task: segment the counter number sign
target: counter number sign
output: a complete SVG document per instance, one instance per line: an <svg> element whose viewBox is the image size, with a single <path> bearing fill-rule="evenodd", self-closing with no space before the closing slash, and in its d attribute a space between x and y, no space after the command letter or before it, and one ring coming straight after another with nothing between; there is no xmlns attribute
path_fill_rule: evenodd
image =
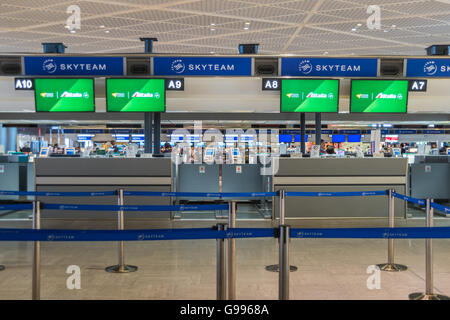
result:
<svg viewBox="0 0 450 320"><path fill-rule="evenodd" d="M183 91L184 91L184 78L169 78L171 79L166 79L166 90Z"/></svg>
<svg viewBox="0 0 450 320"><path fill-rule="evenodd" d="M414 92L426 92L427 90L427 80L409 80L409 91Z"/></svg>
<svg viewBox="0 0 450 320"><path fill-rule="evenodd" d="M281 83L279 79L273 78L263 78L262 86L262 90L266 91L280 91Z"/></svg>
<svg viewBox="0 0 450 320"><path fill-rule="evenodd" d="M34 90L34 79L32 78L15 78L14 81L15 90Z"/></svg>

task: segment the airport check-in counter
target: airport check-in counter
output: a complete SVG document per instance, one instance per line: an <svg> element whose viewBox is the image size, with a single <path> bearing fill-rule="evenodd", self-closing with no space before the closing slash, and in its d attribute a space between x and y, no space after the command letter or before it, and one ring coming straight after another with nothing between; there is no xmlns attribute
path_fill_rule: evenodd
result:
<svg viewBox="0 0 450 320"><path fill-rule="evenodd" d="M199 192L206 193L231 192L235 193L244 192L268 192L270 187L269 176L261 175L261 164L208 164L182 163L184 164L174 165L174 183L177 192ZM211 200L211 198L200 198L178 197L177 201L189 200L198 201ZM239 197L237 200L256 200L262 201L264 199Z"/></svg>
<svg viewBox="0 0 450 320"><path fill-rule="evenodd" d="M37 158L35 162L36 167L35 172L36 191L79 192L92 192L116 190L120 188L129 191L151 191L168 192L172 191L172 170L170 158ZM117 212L107 212L42 210L42 218L95 219L117 219ZM117 196L100 196L98 197L43 197L38 199L44 202L67 204L95 204L114 205L118 204ZM124 196L124 205L169 205L172 200L168 197L144 197ZM131 218L140 219L170 219L171 212L142 212L126 211L125 219Z"/></svg>
<svg viewBox="0 0 450 320"><path fill-rule="evenodd" d="M409 171L409 179L410 193L411 197L423 199L427 198L445 200L450 200L450 156L444 155L439 156L415 156L414 163L410 164Z"/></svg>
<svg viewBox="0 0 450 320"><path fill-rule="evenodd" d="M273 181L274 192L283 189L287 192L335 192L358 191L370 191L392 189L401 194L406 194L407 188L407 174L408 166L406 158L347 158L343 159L333 158L279 158L279 170L274 174ZM365 197L286 197L286 218L353 218L388 217L388 196L369 196ZM406 218L406 205L404 201L395 198L395 218ZM279 218L279 210L276 200L273 206L275 218Z"/></svg>
<svg viewBox="0 0 450 320"><path fill-rule="evenodd" d="M0 190L17 191L34 191L34 166L33 162L28 162L28 156L16 155L0 155ZM2 196L2 199L16 200L20 197L14 196Z"/></svg>

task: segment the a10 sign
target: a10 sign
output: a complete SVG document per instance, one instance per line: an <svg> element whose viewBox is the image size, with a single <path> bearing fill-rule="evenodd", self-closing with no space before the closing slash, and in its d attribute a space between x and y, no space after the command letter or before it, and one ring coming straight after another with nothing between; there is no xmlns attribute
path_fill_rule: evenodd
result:
<svg viewBox="0 0 450 320"><path fill-rule="evenodd" d="M34 90L34 79L32 78L15 78L15 90Z"/></svg>

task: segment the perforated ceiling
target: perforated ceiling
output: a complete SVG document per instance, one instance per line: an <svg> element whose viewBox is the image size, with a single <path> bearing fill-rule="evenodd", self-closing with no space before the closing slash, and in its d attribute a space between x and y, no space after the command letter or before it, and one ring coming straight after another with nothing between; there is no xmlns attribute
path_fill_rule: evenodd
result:
<svg viewBox="0 0 450 320"><path fill-rule="evenodd" d="M156 53L199 53L236 54L238 43L259 43L261 54L275 54L284 53L322 55L364 55L368 54L391 55L423 55L426 47L432 44L450 44L450 0L249 0L84 0L80 1L58 0L0 0L0 52L42 52L41 42L62 42L68 46L66 53L114 53L143 52L143 45L139 37L157 37L159 41L154 46ZM66 26L68 16L67 7L76 4L81 10L81 29L69 30ZM380 6L380 29L370 29L366 21L372 15L366 11L370 5Z"/></svg>

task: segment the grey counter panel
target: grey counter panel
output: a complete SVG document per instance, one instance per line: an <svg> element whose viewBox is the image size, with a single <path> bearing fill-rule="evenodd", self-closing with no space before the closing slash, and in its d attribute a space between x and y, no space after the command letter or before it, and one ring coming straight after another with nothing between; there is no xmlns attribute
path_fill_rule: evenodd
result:
<svg viewBox="0 0 450 320"><path fill-rule="evenodd" d="M171 177L171 158L36 158L36 176L94 176L121 177L125 176L154 177Z"/></svg>
<svg viewBox="0 0 450 320"><path fill-rule="evenodd" d="M371 196L369 197L287 197L286 202L286 218L293 218L338 217L383 217L388 218L388 203L387 196ZM365 191L384 190L392 188L398 193L405 194L406 186L392 186L386 185L373 187L373 186L348 185L346 186L333 186L325 185L323 186L276 186L275 191L283 189L289 192L295 191L302 192L324 192ZM395 215L399 218L405 218L405 202L397 199L395 201ZM278 202L275 202L275 216L279 218L279 213Z"/></svg>
<svg viewBox="0 0 450 320"><path fill-rule="evenodd" d="M260 172L261 166L256 164L229 164L223 165L222 192L263 192L263 177ZM236 173L236 167L241 165L242 173Z"/></svg>
<svg viewBox="0 0 450 320"><path fill-rule="evenodd" d="M386 190L392 188L402 194L406 194L407 172L407 158L396 158L310 159L280 159L279 169L274 178L274 191L280 190L306 192L330 192ZM286 217L299 218L332 217L387 217L387 196L382 196L370 197L289 197L286 201ZM406 217L406 205L403 201L395 200L395 213L397 217ZM275 215L278 216L278 205L274 205Z"/></svg>
<svg viewBox="0 0 450 320"><path fill-rule="evenodd" d="M366 158L362 159L358 158L330 158L326 159L322 158L315 159L311 158L292 159L280 158L278 172L275 172L275 176L392 176L396 176L400 175L405 176L407 172L407 158Z"/></svg>
<svg viewBox="0 0 450 320"><path fill-rule="evenodd" d="M410 165L410 181L411 195L412 197L424 199L424 198L441 199L450 199L450 163L417 163Z"/></svg>
<svg viewBox="0 0 450 320"><path fill-rule="evenodd" d="M219 192L219 166L216 164L207 165L209 164L195 164L182 164L178 166L177 189L178 192L202 192L215 193ZM212 200L209 198L191 198L179 197L178 200ZM199 173L200 167L201 166L205 167L205 173Z"/></svg>
<svg viewBox="0 0 450 320"><path fill-rule="evenodd" d="M171 158L166 158L38 158L36 162L36 191L69 191L73 192L88 191L105 191L122 189L132 191L153 191L168 192L172 191L171 180ZM93 219L117 219L117 212L64 211L51 210L42 210L42 218ZM47 203L78 204L102 204L117 205L117 197L47 197L40 199ZM125 205L170 205L172 200L168 197L124 197ZM170 219L171 212L125 212L126 218L135 219Z"/></svg>
<svg viewBox="0 0 450 320"><path fill-rule="evenodd" d="M63 211L55 210L41 210L42 218L87 219L117 219L117 212L93 211L72 211L68 210ZM103 196L101 197L37 197L40 201L49 203L68 204L87 204L118 205L117 196ZM78 192L89 192L117 190L116 186L88 186L79 185L75 186L37 186L37 191ZM124 196L124 205L170 205L170 198L166 197L144 197ZM129 218L134 219L170 219L170 212L130 212L125 212L125 219ZM128 186L123 189L131 191L156 191L167 192L171 191L169 186Z"/></svg>

